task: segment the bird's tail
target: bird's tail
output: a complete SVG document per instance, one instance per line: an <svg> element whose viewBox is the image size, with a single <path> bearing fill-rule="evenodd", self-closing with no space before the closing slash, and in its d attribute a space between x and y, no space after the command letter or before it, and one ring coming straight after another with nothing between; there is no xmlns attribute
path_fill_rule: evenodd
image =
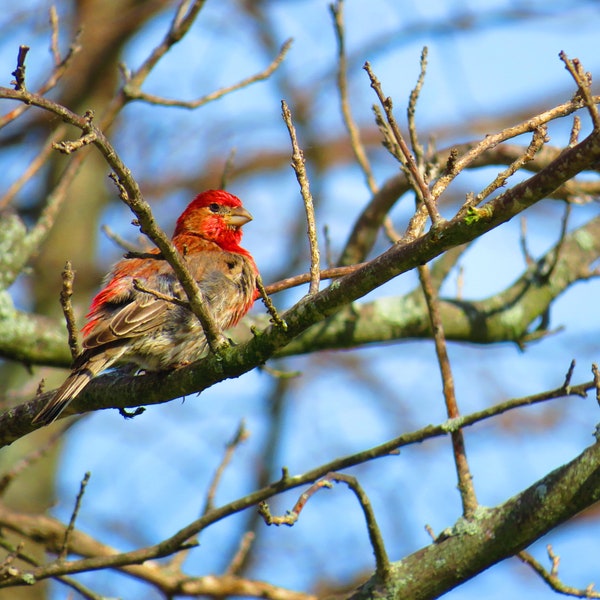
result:
<svg viewBox="0 0 600 600"><path fill-rule="evenodd" d="M99 373L110 366L114 362L116 357L107 355L104 353L84 361L81 366L77 366L48 402L35 416L32 420L32 423L38 423L44 425L48 425L56 419L73 399L77 397L90 381L94 377Z"/></svg>

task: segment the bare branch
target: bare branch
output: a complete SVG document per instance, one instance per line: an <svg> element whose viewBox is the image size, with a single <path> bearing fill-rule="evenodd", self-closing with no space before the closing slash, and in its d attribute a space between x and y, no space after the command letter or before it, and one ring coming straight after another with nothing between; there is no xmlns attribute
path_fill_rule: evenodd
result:
<svg viewBox="0 0 600 600"><path fill-rule="evenodd" d="M578 58L570 60L564 51L559 52L560 59L564 62L565 66L575 81L578 87L578 93L583 100L587 108L592 120L593 126L595 130L600 130L600 115L595 101L591 92L591 74L585 72Z"/></svg>
<svg viewBox="0 0 600 600"><path fill-rule="evenodd" d="M282 516L273 516L266 501L261 502L258 507L258 511L267 525L282 525L293 526L298 519L303 508L313 495L322 488L332 489L332 483L344 482L354 492L360 504L364 514L371 543L376 561L376 577L385 581L390 575L390 563L380 531L368 497L358 482L357 478L341 473L331 472L317 481L304 492L300 496L292 509Z"/></svg>
<svg viewBox="0 0 600 600"><path fill-rule="evenodd" d="M360 138L360 133L351 113L348 91L347 72L347 61L345 49L344 20L343 12L344 4L343 0L336 0L336 3L330 5L330 10L333 18L338 48L338 63L337 86L340 97L341 110L345 126L349 135L353 152L356 159L365 177L368 187L372 194L376 193L378 188L367 156L363 145Z"/></svg>
<svg viewBox="0 0 600 600"><path fill-rule="evenodd" d="M313 200L307 175L305 165L304 155L298 144L295 128L292 121L291 113L285 101L282 101L282 110L284 121L288 129L292 146L292 166L295 172L301 191L305 208L307 221L310 250L311 264L310 268L311 278L309 288L309 294L312 295L318 293L320 278L320 260L318 244Z"/></svg>
<svg viewBox="0 0 600 600"><path fill-rule="evenodd" d="M422 51L420 61L420 71L415 88L411 92L407 112L407 118L410 140L416 163L422 173L424 173L425 167L424 154L423 149L419 141L415 121L416 107L425 79L427 64L428 49L426 45Z"/></svg>
<svg viewBox="0 0 600 600"><path fill-rule="evenodd" d="M578 589L563 583L558 576L558 569L559 557L553 553L551 545L548 545L548 554L551 561L551 570L549 571L529 553L525 551L518 552L517 556L520 560L531 567L552 589L558 593L573 597L586 598L600 598L600 593L593 590L595 584L591 584L584 589Z"/></svg>
<svg viewBox="0 0 600 600"><path fill-rule="evenodd" d="M443 390L447 413L450 419L458 419L460 415L456 398L453 377L447 350L445 336L439 313L437 294L433 287L428 266L424 265L418 268L420 282L426 299L443 386ZM458 477L458 488L460 492L463 508L463 516L468 519L472 518L478 505L472 478L467 459L463 433L460 428L456 428L451 433L452 444L455 464Z"/></svg>
<svg viewBox="0 0 600 600"><path fill-rule="evenodd" d="M69 552L69 540L75 526L75 522L78 516L81 507L81 503L88 483L91 475L91 472L86 472L80 484L80 489L76 498L75 505L71 515L69 523L65 531L62 546L57 560L61 562L66 559Z"/></svg>
<svg viewBox="0 0 600 600"><path fill-rule="evenodd" d="M443 221L430 190L421 173L407 145L394 117L392 100L384 95L379 81L374 74L368 62L363 65L368 74L371 82L371 86L374 90L385 112L386 118L396 143L401 153L395 156L407 169L412 181L415 192L420 200L425 206L434 227L439 225Z"/></svg>
<svg viewBox="0 0 600 600"><path fill-rule="evenodd" d="M130 82L124 86L124 92L129 100L140 100L149 104L170 107L176 107L190 109L196 109L216 100L221 98L226 95L244 88L252 84L269 78L282 63L292 43L292 39L288 39L282 46L279 53L269 66L262 71L246 78L233 85L227 86L191 101L186 101L175 99L169 99L146 93L141 91L141 89Z"/></svg>
<svg viewBox="0 0 600 600"><path fill-rule="evenodd" d="M262 300L270 316L273 323L285 330L287 326L284 320L282 320L269 296L269 294L263 283L261 275L257 275L256 280L256 285ZM307 279L302 282L310 281L310 274L307 274ZM273 289L272 286L268 286L271 290ZM273 291L269 292L274 293Z"/></svg>
<svg viewBox="0 0 600 600"><path fill-rule="evenodd" d="M11 83L16 91L25 91L25 73L26 69L25 62L26 57L30 49L28 45L20 45L17 60L17 66L15 70L11 73L16 79Z"/></svg>
<svg viewBox="0 0 600 600"><path fill-rule="evenodd" d="M62 287L60 295L60 302L66 322L69 346L73 359L77 358L81 352L81 346L79 340L78 330L71 301L73 293L74 274L70 261L66 261L62 276Z"/></svg>

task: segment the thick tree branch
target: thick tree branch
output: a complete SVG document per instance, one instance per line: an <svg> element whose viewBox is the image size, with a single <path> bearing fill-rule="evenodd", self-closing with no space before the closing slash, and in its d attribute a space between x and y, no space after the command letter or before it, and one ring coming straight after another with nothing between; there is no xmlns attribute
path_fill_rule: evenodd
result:
<svg viewBox="0 0 600 600"><path fill-rule="evenodd" d="M392 565L392 575L388 583L372 579L351 596L351 600L361 600L382 597L397 599L423 600L437 597L463 583L494 564L517 553L558 525L565 522L600 499L600 443L596 443L572 461L552 472L506 502L492 509L480 508L472 521L459 520L452 528L446 531L433 543Z"/></svg>

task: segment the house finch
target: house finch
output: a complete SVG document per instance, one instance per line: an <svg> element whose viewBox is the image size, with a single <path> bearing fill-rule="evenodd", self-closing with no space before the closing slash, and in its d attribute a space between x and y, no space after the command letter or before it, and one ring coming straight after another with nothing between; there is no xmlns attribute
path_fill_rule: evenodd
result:
<svg viewBox="0 0 600 600"><path fill-rule="evenodd" d="M164 296L185 300L186 296L173 270L155 248L148 257L123 259L116 264L108 275L104 287L94 298L87 316L89 322L82 328L84 352L74 361L71 373L53 397L34 418L33 422L47 424L53 421L97 374L117 363L134 363L145 370L155 371L178 367L199 359L207 350L207 344L202 327L197 317L186 307L137 289L133 281L138 280L144 289L158 292ZM257 268L250 253L239 246L242 236L241 227L253 218L233 194L218 190L209 190L198 195L183 212L177 221L172 241L174 245L185 258L190 272L197 282L217 324L223 330L233 327L249 310L257 296L256 285Z"/></svg>

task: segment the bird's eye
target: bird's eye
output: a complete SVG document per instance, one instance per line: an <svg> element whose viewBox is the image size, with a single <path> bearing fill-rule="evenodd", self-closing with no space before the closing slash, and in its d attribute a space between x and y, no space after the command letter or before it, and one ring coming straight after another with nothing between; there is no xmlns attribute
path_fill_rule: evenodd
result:
<svg viewBox="0 0 600 600"><path fill-rule="evenodd" d="M209 206L209 210L213 213L218 213L220 208L219 204L215 203L211 203Z"/></svg>

